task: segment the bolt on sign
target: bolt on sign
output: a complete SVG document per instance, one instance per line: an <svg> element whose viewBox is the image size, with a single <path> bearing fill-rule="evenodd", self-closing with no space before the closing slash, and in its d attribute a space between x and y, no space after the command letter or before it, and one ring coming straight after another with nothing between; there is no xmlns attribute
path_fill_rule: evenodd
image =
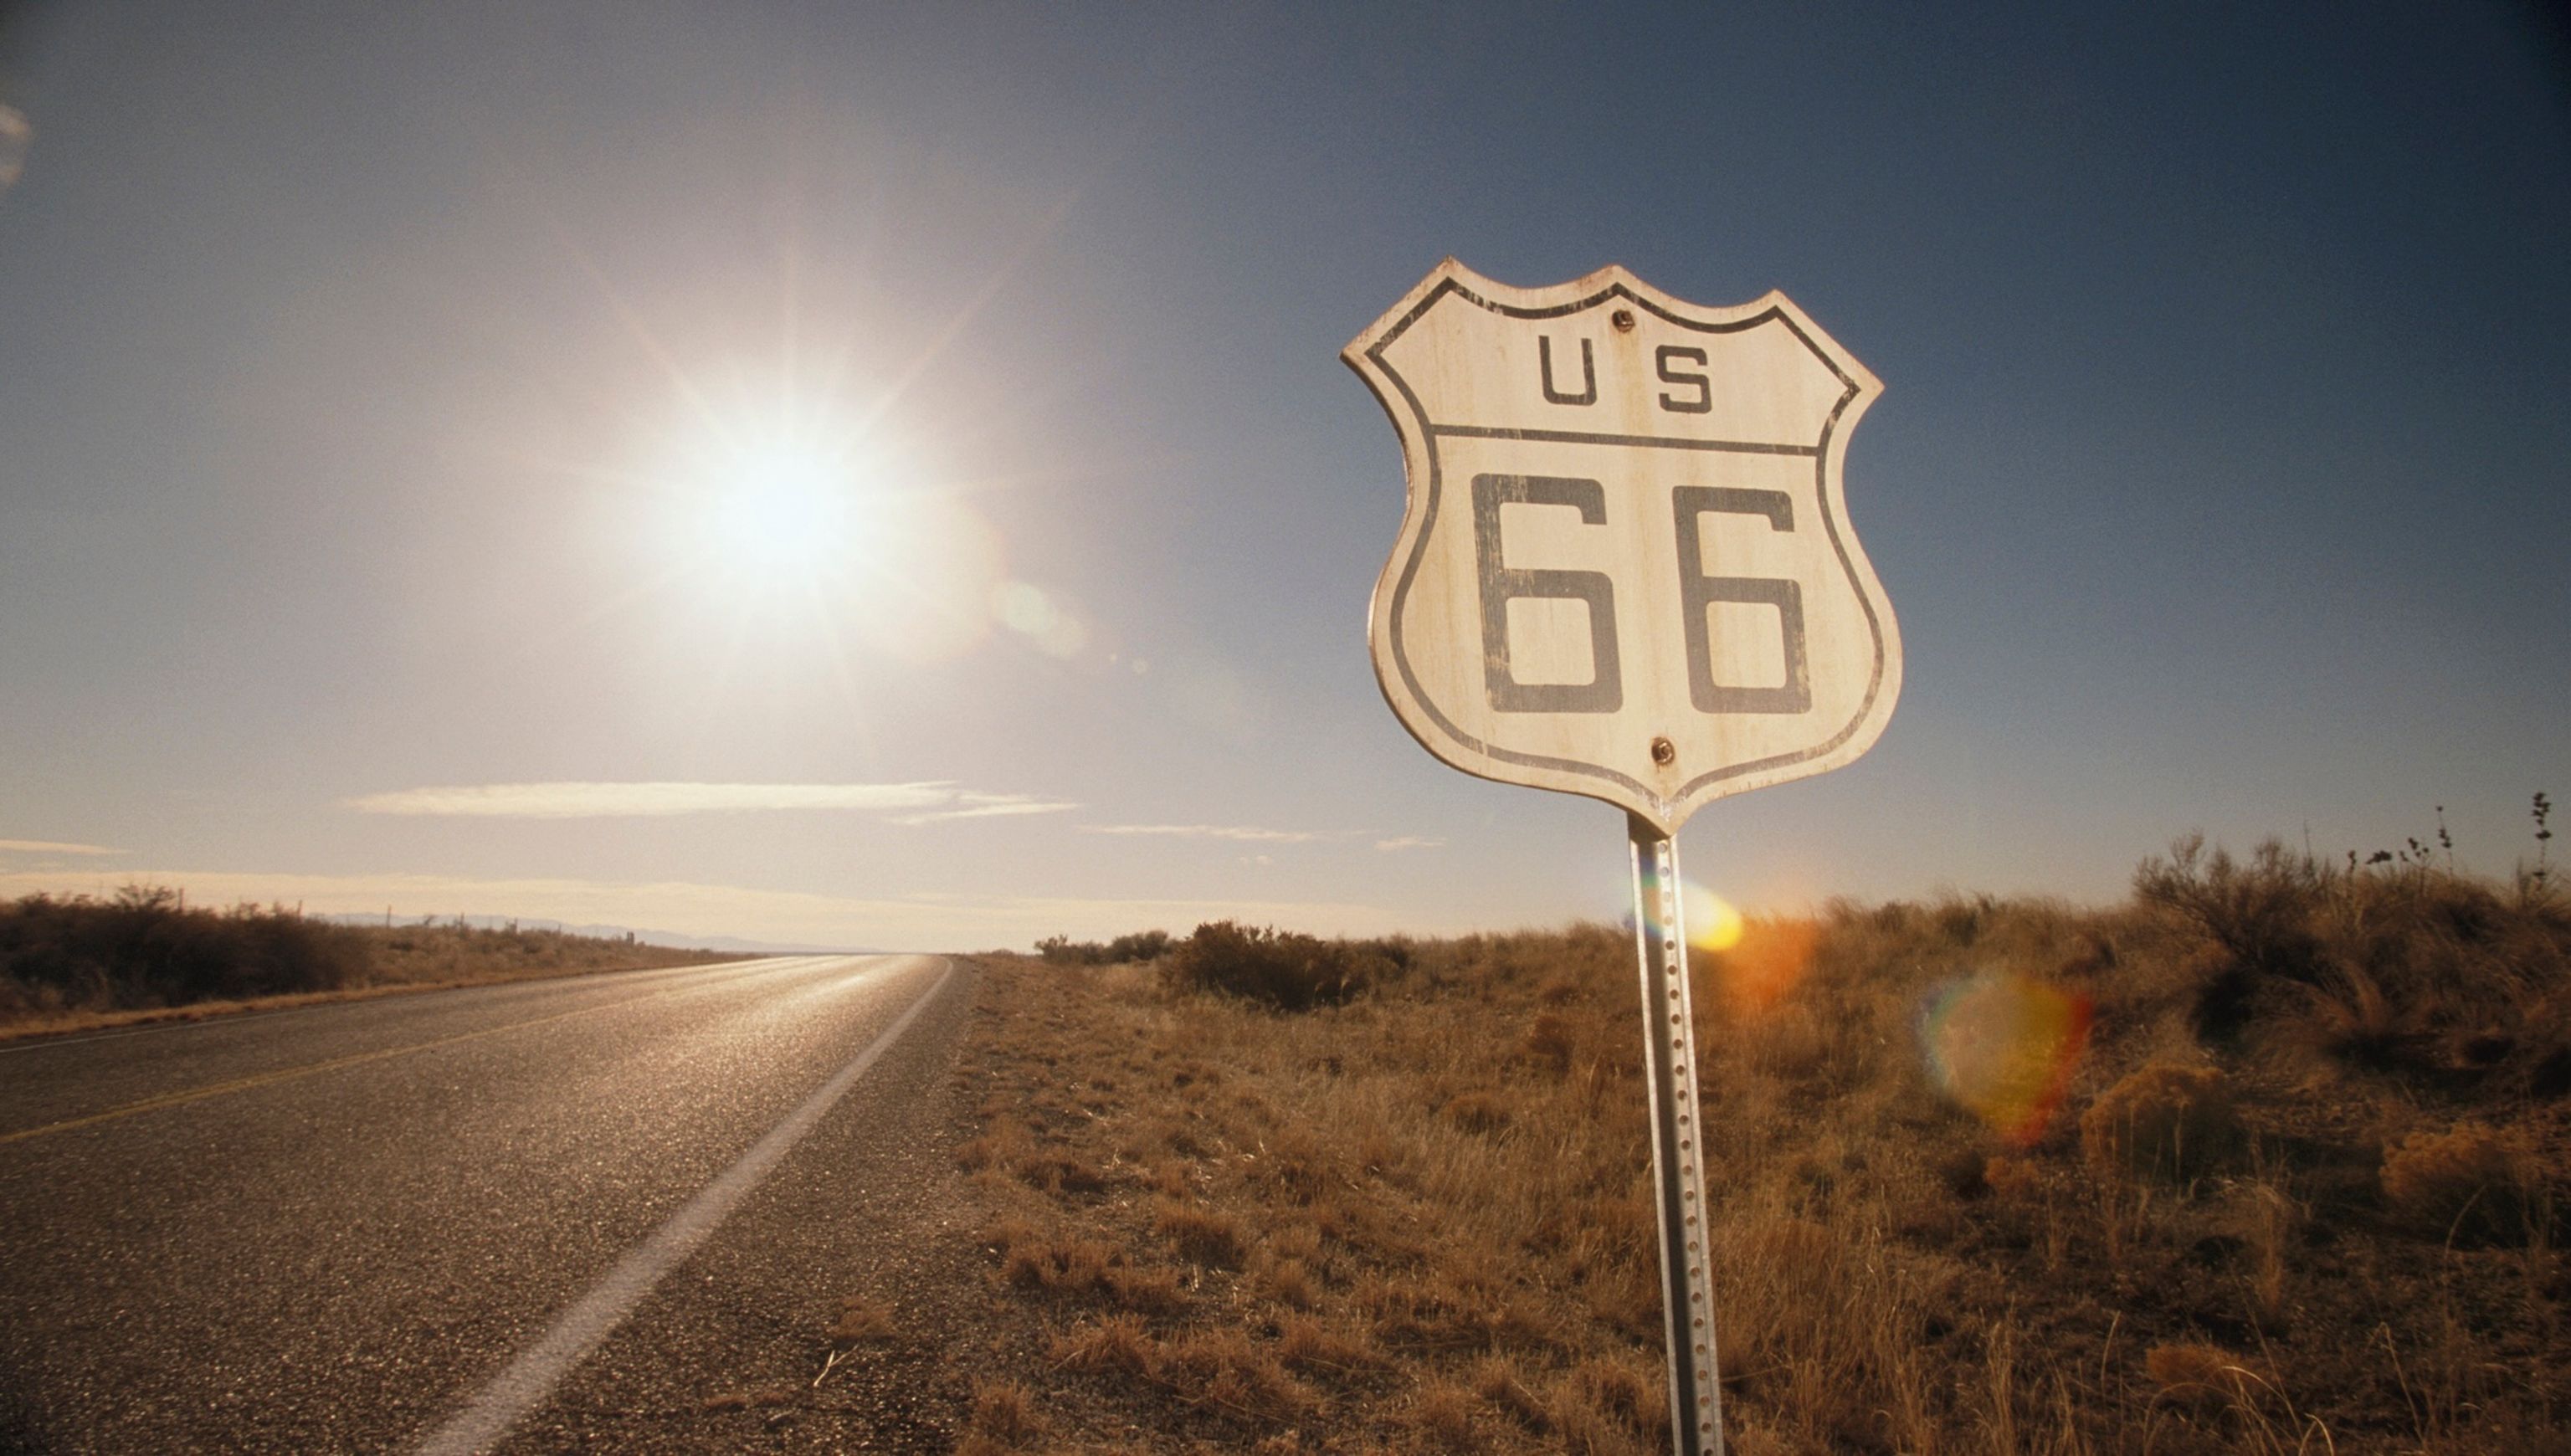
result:
<svg viewBox="0 0 2571 1456"><path fill-rule="evenodd" d="M1840 482L1847 435L1882 385L1782 293L1726 309L1685 304L1615 266L1554 288L1520 289L1491 281L1448 258L1342 353L1390 413L1404 446L1409 498L1400 536L1374 591L1369 635L1377 679L1397 718L1431 752L1471 774L1606 799L1672 832L1705 800L1843 766L1876 740L1899 695L1901 662L1892 608L1848 522Z"/></svg>
<svg viewBox="0 0 2571 1456"><path fill-rule="evenodd" d="M1615 266L1552 288L1520 289L1485 279L1449 257L1342 352L1389 413L1404 448L1408 500L1400 533L1374 591L1368 636L1378 682L1397 718L1432 753L1477 776L1599 797L1628 811L1675 1450L1686 1456L1723 1450L1709 1239L1676 832L1697 806L1716 797L1825 771L1856 759L1880 734L1900 691L1901 659L1892 609L1845 515L1841 474L1848 434L1882 385L1781 292L1728 309L1689 305Z"/></svg>

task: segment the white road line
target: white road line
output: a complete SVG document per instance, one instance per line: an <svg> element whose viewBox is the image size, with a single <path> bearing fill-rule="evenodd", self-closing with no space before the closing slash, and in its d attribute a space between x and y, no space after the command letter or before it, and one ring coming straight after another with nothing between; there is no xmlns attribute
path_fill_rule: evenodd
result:
<svg viewBox="0 0 2571 1456"><path fill-rule="evenodd" d="M614 1266L536 1342L484 1386L461 1412L416 1447L417 1456L472 1456L500 1440L520 1417L546 1399L559 1380L610 1335L669 1272L685 1260L742 1200L934 1001L955 973L952 960L936 979L879 1037Z"/></svg>

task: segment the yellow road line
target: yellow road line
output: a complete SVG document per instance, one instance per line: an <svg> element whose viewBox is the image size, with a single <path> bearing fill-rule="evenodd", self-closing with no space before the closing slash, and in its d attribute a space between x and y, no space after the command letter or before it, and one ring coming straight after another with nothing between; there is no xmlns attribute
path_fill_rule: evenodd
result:
<svg viewBox="0 0 2571 1456"><path fill-rule="evenodd" d="M660 997L691 988L679 985L604 1005L583 1007L533 1019L419 1043L346 1056L142 1100L102 1112L0 1136L0 1146L112 1121L150 1111L249 1090L348 1067L453 1045Z"/></svg>

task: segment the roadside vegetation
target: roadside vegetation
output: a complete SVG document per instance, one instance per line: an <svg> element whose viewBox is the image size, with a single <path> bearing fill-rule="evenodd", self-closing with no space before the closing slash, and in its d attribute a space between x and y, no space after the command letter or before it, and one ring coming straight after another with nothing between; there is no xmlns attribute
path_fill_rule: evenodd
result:
<svg viewBox="0 0 2571 1456"><path fill-rule="evenodd" d="M0 1037L184 1017L352 995L591 972L692 964L738 957L546 930L445 923L350 925L304 916L289 908L242 905L220 910L187 906L176 889L131 884L110 897L36 895L0 903Z"/></svg>
<svg viewBox="0 0 2571 1456"><path fill-rule="evenodd" d="M2265 845L2243 859L2188 839L2140 865L2129 900L2106 909L1984 897L1829 908L1808 919L1752 919L1735 945L1693 955L1725 1401L1736 1452L2527 1452L2571 1449L2571 1276L2560 1253L2571 1204L2571 906L2539 860L2505 884L2457 873L2432 844L2340 863ZM979 1126L955 1154L974 1205L993 1349L960 1438L963 1451L1663 1451L1668 1441L1631 932L1603 926L1436 941L1329 941L1218 923L1136 960L1057 941L1043 957L990 956L962 1065Z"/></svg>

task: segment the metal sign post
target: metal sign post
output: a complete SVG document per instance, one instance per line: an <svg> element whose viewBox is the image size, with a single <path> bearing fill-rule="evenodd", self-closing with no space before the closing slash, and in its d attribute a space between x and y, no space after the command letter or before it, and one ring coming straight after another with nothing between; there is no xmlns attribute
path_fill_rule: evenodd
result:
<svg viewBox="0 0 2571 1456"><path fill-rule="evenodd" d="M1388 412L1405 448L1406 516L1373 595L1368 638L1378 684L1398 720L1425 747L1454 766L1485 778L1600 797L1628 812L1632 843L1676 1449L1685 1456L1722 1450L1707 1207L1675 832L1698 806L1715 798L1837 768L1861 755L1881 732L1899 693L1902 662L1892 609L1846 518L1841 477L1848 433L1882 385L1782 293L1726 309L1686 304L1615 266L1553 288L1515 289L1448 258L1342 352Z"/></svg>
<svg viewBox="0 0 2571 1456"><path fill-rule="evenodd" d="M1674 839L1638 815L1629 815L1647 1071L1652 1103L1651 1133L1675 1449L1684 1456L1721 1456L1723 1445L1708 1222L1704 1187L1693 1013L1677 853Z"/></svg>

